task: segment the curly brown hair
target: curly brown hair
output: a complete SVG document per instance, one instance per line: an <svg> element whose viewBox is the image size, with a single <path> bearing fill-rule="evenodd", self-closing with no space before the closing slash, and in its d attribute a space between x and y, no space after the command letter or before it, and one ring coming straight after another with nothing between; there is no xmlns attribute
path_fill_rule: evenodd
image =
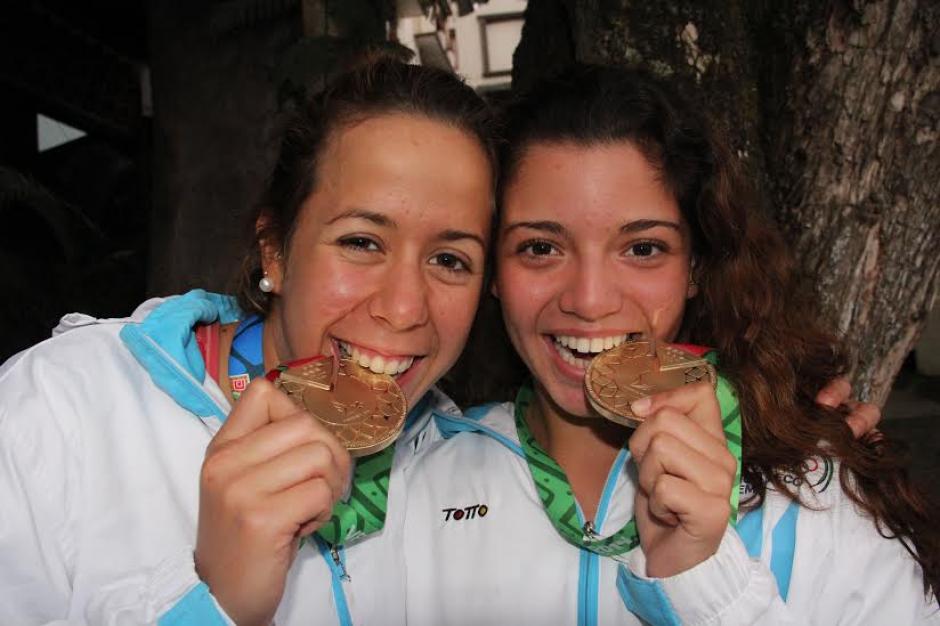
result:
<svg viewBox="0 0 940 626"><path fill-rule="evenodd" d="M687 305L679 340L715 348L720 356L720 370L736 385L743 417L743 475L757 493L747 504L754 508L762 503L768 484L797 501L800 496L783 480L786 475L806 476L814 458L838 459L842 489L873 520L882 536L899 539L923 569L926 594L940 590L940 529L936 526L937 508L910 480L897 444L884 436L867 436L857 441L846 424L844 413L815 403L817 390L846 371L846 353L836 338L819 323L812 290L806 288L779 233L760 209L724 139L708 127L704 118L666 82L643 70L595 66L575 66L538 84L508 107L505 118L507 141L503 149L500 189L506 189L527 149L537 143L569 142L583 145L627 141L638 147L658 170L667 188L674 194L692 233L694 276L700 291ZM494 358L494 350L504 350L491 337L501 337L494 302L485 303L465 357L450 382L459 381L462 400L505 398L526 374L522 362L503 351L502 359ZM493 365L503 359L512 366L498 371ZM484 356L486 367L473 367Z"/></svg>

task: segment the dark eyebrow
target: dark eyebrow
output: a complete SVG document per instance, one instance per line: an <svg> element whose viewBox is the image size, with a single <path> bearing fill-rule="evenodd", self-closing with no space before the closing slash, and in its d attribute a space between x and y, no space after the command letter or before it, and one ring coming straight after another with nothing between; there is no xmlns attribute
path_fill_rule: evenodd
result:
<svg viewBox="0 0 940 626"><path fill-rule="evenodd" d="M359 208L351 208L335 216L326 222L327 226L343 219L365 219L379 226L397 228L396 222L386 215L377 212Z"/></svg>
<svg viewBox="0 0 940 626"><path fill-rule="evenodd" d="M477 242L484 251L487 248L486 243L483 238L476 234L468 232L456 230L446 230L439 235L439 238L444 241L449 241L449 242L467 239Z"/></svg>
<svg viewBox="0 0 940 626"><path fill-rule="evenodd" d="M507 233L519 228L527 228L567 237L568 233L567 229L558 222L548 221L524 221L513 223L506 227L504 232Z"/></svg>
<svg viewBox="0 0 940 626"><path fill-rule="evenodd" d="M681 232L680 225L675 222L660 220L635 220L622 225L620 229L621 233L625 234L634 233L658 227L667 227Z"/></svg>
<svg viewBox="0 0 940 626"><path fill-rule="evenodd" d="M330 219L326 224L332 224L343 219L364 219L382 227L397 228L397 223L390 217L381 213L357 208L352 208L337 215ZM465 239L469 239L475 241L485 250L487 246L485 240L480 236L476 234L468 232L456 230L445 230L437 236L441 241L456 241Z"/></svg>

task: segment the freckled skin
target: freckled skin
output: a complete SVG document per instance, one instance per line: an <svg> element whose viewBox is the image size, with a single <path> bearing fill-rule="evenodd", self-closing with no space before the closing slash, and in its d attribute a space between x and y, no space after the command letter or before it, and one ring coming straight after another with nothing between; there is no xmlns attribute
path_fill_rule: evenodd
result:
<svg viewBox="0 0 940 626"><path fill-rule="evenodd" d="M695 293L690 284L690 238L676 201L659 180L657 172L630 142L590 146L559 143L533 145L526 153L503 199L503 217L497 252L497 270L494 292L500 297L509 336L524 361L557 405L572 416L591 415L583 391L583 371L561 361L548 335L588 333L612 335L633 332L649 333L661 340L672 341L679 329L687 298ZM622 226L642 220L653 220L674 224L675 228L659 225L623 233ZM514 228L514 223L553 222L566 232L559 234L528 226ZM547 244L538 255L528 242L535 240Z"/></svg>
<svg viewBox="0 0 940 626"><path fill-rule="evenodd" d="M285 262L275 257L276 246L265 247L265 269L274 282L276 295L265 329L265 344L273 350L270 359L276 362L318 354L331 354L333 340L345 341L390 357L422 357L398 380L411 405L454 364L466 340L480 294L492 206L490 168L484 151L474 138L449 125L414 115L389 114L360 121L335 133L321 155L316 188L303 205ZM460 231L477 237L451 240L441 236L447 231ZM454 258L469 271L453 273L443 266ZM348 212L368 212L384 223ZM447 146L446 158L442 158L440 146ZM359 243L349 246L350 237Z"/></svg>

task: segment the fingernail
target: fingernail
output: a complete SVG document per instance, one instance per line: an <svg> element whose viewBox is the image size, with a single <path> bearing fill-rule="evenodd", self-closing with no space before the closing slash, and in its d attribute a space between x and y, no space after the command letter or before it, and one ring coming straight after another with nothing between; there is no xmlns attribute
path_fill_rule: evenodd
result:
<svg viewBox="0 0 940 626"><path fill-rule="evenodd" d="M631 411L638 416L643 416L647 414L651 408L652 402L651 398L647 397L644 397L634 401L630 405Z"/></svg>

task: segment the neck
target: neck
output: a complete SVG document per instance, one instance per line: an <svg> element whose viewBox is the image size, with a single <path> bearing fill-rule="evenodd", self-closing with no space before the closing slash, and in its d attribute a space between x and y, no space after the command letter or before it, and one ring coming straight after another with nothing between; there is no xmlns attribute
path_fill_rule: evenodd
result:
<svg viewBox="0 0 940 626"><path fill-rule="evenodd" d="M262 336L262 349L264 368L266 372L271 370L281 363L289 359L285 357L281 358L286 352L278 347L283 346L283 335L278 303L273 303L270 311L264 318L264 324Z"/></svg>
<svg viewBox="0 0 940 626"><path fill-rule="evenodd" d="M219 346L219 378L217 382L226 395L230 403L234 404L235 400L232 394L232 389L229 380L228 362L232 347L235 333L240 323L236 322L230 324L222 325L220 329ZM262 350L264 371L269 371L281 362L277 359L273 333L274 324L267 323L269 318L266 318L262 338Z"/></svg>
<svg viewBox="0 0 940 626"><path fill-rule="evenodd" d="M566 473L573 493L587 520L593 521L598 507L605 483L612 465L629 435L630 430L599 417L581 417L566 412L553 401L542 386L536 383L535 399L529 408L526 418L533 436Z"/></svg>

